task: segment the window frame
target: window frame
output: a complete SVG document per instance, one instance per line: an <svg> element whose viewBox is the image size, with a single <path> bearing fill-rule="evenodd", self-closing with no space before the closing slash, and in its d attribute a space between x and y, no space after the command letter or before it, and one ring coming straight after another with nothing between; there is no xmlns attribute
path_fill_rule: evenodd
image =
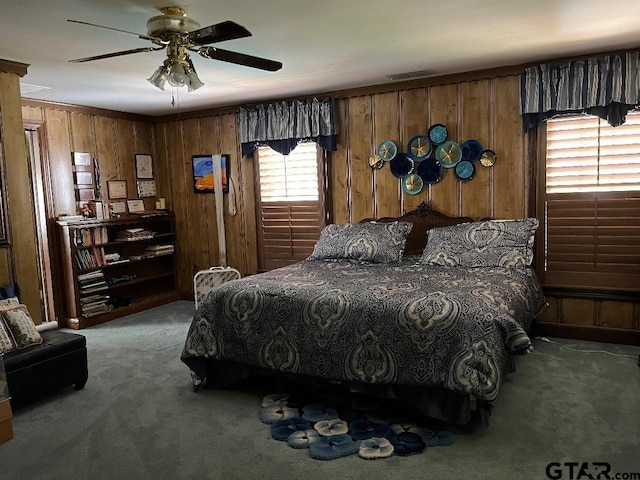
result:
<svg viewBox="0 0 640 480"><path fill-rule="evenodd" d="M595 298L615 300L625 300L632 299L637 301L640 296L640 273L620 274L621 273L576 271L576 275L567 274L564 270L552 270L547 268L548 257L547 252L548 245L549 225L547 210L550 201L561 199L577 201L595 201L599 199L604 202L625 197L630 197L640 199L640 188L636 191L592 192L546 193L547 143L547 122L543 122L536 129L531 131L532 137L532 146L535 150L535 174L533 188L535 192L535 212L540 221L536 242L536 268L537 274L547 294L553 293L567 295L577 298ZM579 276L588 277L588 281L576 281Z"/></svg>
<svg viewBox="0 0 640 480"><path fill-rule="evenodd" d="M309 255L293 257L287 260L281 259L268 259L266 250L269 246L264 236L263 211L267 208L277 205L279 207L293 207L300 206L304 207L311 203L317 202L293 201L263 202L261 196L259 162L259 155L260 147L253 151L255 189L257 253L258 272L263 272L301 261ZM327 152L316 144L316 155L318 187L317 214L318 212L317 234L318 239L321 230L330 221L330 198L328 185L329 173L329 156ZM315 245L317 237L312 241ZM308 253L310 255L312 247Z"/></svg>

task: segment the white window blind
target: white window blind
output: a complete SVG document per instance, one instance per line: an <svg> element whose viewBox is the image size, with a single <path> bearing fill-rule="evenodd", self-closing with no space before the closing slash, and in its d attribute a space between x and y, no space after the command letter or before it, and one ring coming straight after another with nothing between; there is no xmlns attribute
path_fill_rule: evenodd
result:
<svg viewBox="0 0 640 480"><path fill-rule="evenodd" d="M594 116L577 116L561 117L549 120L547 126L546 193L634 191L640 190L640 112L632 112L627 115L626 123L618 127L611 127L606 121Z"/></svg>
<svg viewBox="0 0 640 480"><path fill-rule="evenodd" d="M628 115L626 124L613 128L597 117L578 115L552 119L547 122L547 146L545 172L543 225L544 241L543 283L550 286L608 290L640 290L640 113L634 112Z"/></svg>
<svg viewBox="0 0 640 480"><path fill-rule="evenodd" d="M259 198L258 228L259 246L259 269L263 271L281 267L306 259L312 252L324 225L324 204L320 189L321 182L319 159L316 143L310 142L300 143L289 155L285 156L263 145L258 150L258 176Z"/></svg>
<svg viewBox="0 0 640 480"><path fill-rule="evenodd" d="M318 201L318 173L317 150L316 144L312 142L305 142L298 145L289 155L285 156L266 146L260 146L258 151L259 159L259 177L261 201L266 202L305 201Z"/></svg>

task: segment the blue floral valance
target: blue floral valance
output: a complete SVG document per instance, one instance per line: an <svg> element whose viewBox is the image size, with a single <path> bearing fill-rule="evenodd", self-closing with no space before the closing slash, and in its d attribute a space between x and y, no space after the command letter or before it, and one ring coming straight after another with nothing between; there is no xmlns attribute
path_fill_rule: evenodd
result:
<svg viewBox="0 0 640 480"><path fill-rule="evenodd" d="M326 150L336 151L337 125L335 119L335 109L333 99L320 100L315 97L305 100L284 101L247 108L241 107L239 112L240 132L240 139L243 156L249 155L261 144L265 144L284 155L288 155L302 140L312 140Z"/></svg>
<svg viewBox="0 0 640 480"><path fill-rule="evenodd" d="M561 113L585 113L597 116L606 120L613 126L618 126L624 123L627 112L635 108L640 104L640 51L634 51L608 55L560 64L544 64L526 69L521 76L521 112L525 131L545 120Z"/></svg>

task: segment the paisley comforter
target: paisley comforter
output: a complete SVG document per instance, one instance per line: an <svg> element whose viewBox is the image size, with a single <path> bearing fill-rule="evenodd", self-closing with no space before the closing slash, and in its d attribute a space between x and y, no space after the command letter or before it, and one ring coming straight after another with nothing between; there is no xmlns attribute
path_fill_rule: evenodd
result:
<svg viewBox="0 0 640 480"><path fill-rule="evenodd" d="M399 265L361 263L350 261L307 260L294 265L226 283L209 294L196 313L189 330L181 357L196 376L203 375L202 363L212 359L224 359L278 371L341 381L385 385L439 386L461 394L471 394L490 405L494 403L503 380L505 368L511 354L525 353L531 345L526 331L546 301L532 269L446 267L417 264L415 259L406 259Z"/></svg>

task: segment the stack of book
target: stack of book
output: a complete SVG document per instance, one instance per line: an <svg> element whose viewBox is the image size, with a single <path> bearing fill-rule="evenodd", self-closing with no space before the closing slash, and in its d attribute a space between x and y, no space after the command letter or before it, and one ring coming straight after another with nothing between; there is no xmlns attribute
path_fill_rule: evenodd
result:
<svg viewBox="0 0 640 480"><path fill-rule="evenodd" d="M81 294L92 293L98 291L103 290L107 288L107 284L105 280L104 275L102 269L78 275L79 288Z"/></svg>
<svg viewBox="0 0 640 480"><path fill-rule="evenodd" d="M145 254L152 256L156 256L172 254L174 251L174 246L171 244L161 244L157 245L150 245L145 248Z"/></svg>
<svg viewBox="0 0 640 480"><path fill-rule="evenodd" d="M120 254L121 253L116 252L114 253L105 253L104 256L104 260L106 265L111 265L121 263L129 262L129 258L122 258Z"/></svg>
<svg viewBox="0 0 640 480"><path fill-rule="evenodd" d="M84 317L89 317L109 312L109 311L113 310L113 306L109 303L110 299L110 295L103 295L98 294L85 297L81 298L80 301L82 312Z"/></svg>
<svg viewBox="0 0 640 480"><path fill-rule="evenodd" d="M83 315L86 317L97 315L111 311L113 307L109 303L110 297L107 293L107 285L102 270L86 273L78 276L79 288L81 296L80 300L80 304Z"/></svg>
<svg viewBox="0 0 640 480"><path fill-rule="evenodd" d="M154 237L155 233L151 231L141 228L132 228L123 230L117 232L116 241L133 241L150 239Z"/></svg>

